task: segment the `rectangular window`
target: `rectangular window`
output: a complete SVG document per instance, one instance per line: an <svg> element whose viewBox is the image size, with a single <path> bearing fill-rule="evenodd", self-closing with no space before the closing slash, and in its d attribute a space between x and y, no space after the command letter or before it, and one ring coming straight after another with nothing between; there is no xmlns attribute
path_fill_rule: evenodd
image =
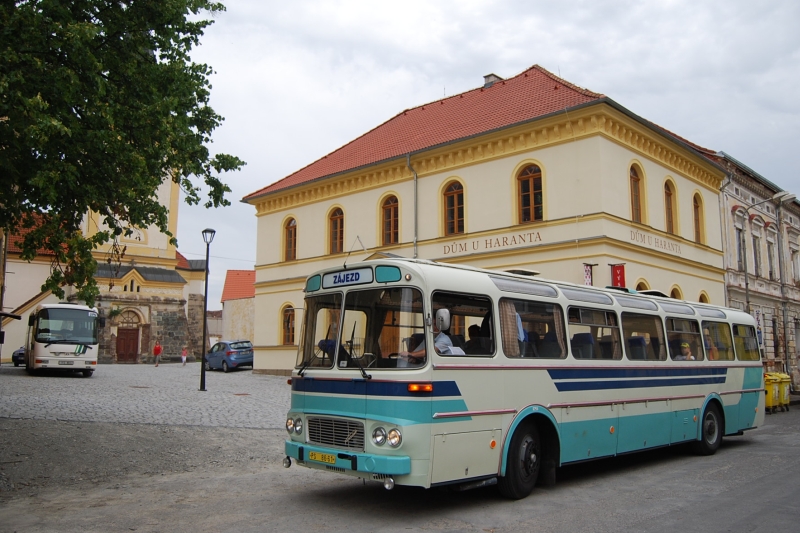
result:
<svg viewBox="0 0 800 533"><path fill-rule="evenodd" d="M670 357L674 360L704 360L702 345L702 340L698 322L694 320L675 318L666 318L667 336L667 340Z"/></svg>
<svg viewBox="0 0 800 533"><path fill-rule="evenodd" d="M774 251L774 245L771 241L767 243L767 248L769 276L769 280L777 280L777 274L775 270Z"/></svg>
<svg viewBox="0 0 800 533"><path fill-rule="evenodd" d="M569 307L568 312L570 346L574 359L621 359L622 355L620 344L620 333L615 312L587 308Z"/></svg>
<svg viewBox="0 0 800 533"><path fill-rule="evenodd" d="M621 318L624 344L628 359L633 360L666 360L666 345L662 323L660 316L623 312Z"/></svg>
<svg viewBox="0 0 800 533"><path fill-rule="evenodd" d="M506 298L502 298L499 303L500 315L500 328L504 352L507 357L531 357L563 359L567 356L565 331L562 308L557 304Z"/></svg>
<svg viewBox="0 0 800 533"><path fill-rule="evenodd" d="M737 325L733 325L734 336L734 340L736 355L738 360L756 361L760 360L760 356L755 329L753 326Z"/></svg>
<svg viewBox="0 0 800 533"><path fill-rule="evenodd" d="M431 316L435 318L437 309L449 309L451 329L438 333L434 332L434 342L437 352L444 356L475 355L493 355L495 351L495 338L491 300L487 296L445 292L435 292L432 299L433 312ZM462 331L466 328L468 338L462 333L457 333L454 325Z"/></svg>
<svg viewBox="0 0 800 533"><path fill-rule="evenodd" d="M752 239L753 249L754 273L755 277L761 277L762 273L761 268L761 259L760 238L754 235Z"/></svg>
<svg viewBox="0 0 800 533"><path fill-rule="evenodd" d="M640 185L640 179L634 175L633 169L632 169L630 182L631 192L631 204L632 220L638 223L642 223L641 210Z"/></svg>
<svg viewBox="0 0 800 533"><path fill-rule="evenodd" d="M736 242L737 264L737 271L744 271L744 236L742 228L736 228Z"/></svg>
<svg viewBox="0 0 800 533"><path fill-rule="evenodd" d="M730 327L727 323L704 321L702 322L704 347L709 360L723 360L730 361L735 359Z"/></svg>

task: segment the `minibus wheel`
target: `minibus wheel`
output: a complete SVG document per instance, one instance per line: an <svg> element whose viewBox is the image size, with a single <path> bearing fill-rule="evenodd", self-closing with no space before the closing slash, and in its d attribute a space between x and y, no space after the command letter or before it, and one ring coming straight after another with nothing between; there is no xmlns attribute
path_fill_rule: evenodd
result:
<svg viewBox="0 0 800 533"><path fill-rule="evenodd" d="M513 499L520 499L529 495L535 486L540 470L542 455L542 446L538 430L535 424L530 421L525 421L517 428L510 443L507 459L506 474L498 480L498 489L503 496Z"/></svg>

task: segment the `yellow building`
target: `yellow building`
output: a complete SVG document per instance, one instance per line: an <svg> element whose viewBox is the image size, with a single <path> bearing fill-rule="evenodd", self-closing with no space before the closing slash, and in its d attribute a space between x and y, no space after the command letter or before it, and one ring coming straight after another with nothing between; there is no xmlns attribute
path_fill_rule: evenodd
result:
<svg viewBox="0 0 800 533"><path fill-rule="evenodd" d="M255 297L255 371L286 374L295 364L297 336L294 308L302 307L304 279L312 271L359 260L376 253L468 264L491 269L537 270L542 277L601 286L616 284L639 289L653 289L681 299L725 304L725 289L718 197L725 172L688 142L638 116L603 95L573 85L536 65L508 80L489 74L481 87L405 111L303 169L243 198L255 207L258 221Z"/></svg>
<svg viewBox="0 0 800 533"><path fill-rule="evenodd" d="M135 228L132 236L120 238L120 246L126 250L121 264L108 264L110 244L92 252L99 265L95 276L100 292L95 304L106 319L106 326L100 331L99 362L147 362L156 339L161 342L166 357L178 357L183 346L188 346L191 354L199 356L202 349L202 321L205 260L187 261L156 227ZM31 262L21 261L19 244L25 230L9 235L5 269L3 308L23 317L19 322L4 318L2 325L6 333L6 342L2 354L4 360L10 357L12 351L23 344L27 326L27 317L40 303L53 303L59 300L48 291L41 292L40 288L50 272L51 256L41 255ZM159 201L169 209L168 227L173 234L177 233L179 185L167 179L158 189ZM89 237L100 230L97 216L91 212L84 219L81 230ZM65 287L67 301L75 298L71 287Z"/></svg>

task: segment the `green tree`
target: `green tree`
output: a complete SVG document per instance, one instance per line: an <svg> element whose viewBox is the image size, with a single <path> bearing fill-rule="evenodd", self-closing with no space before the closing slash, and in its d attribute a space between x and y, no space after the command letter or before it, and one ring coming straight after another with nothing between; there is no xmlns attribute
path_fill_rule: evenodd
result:
<svg viewBox="0 0 800 533"><path fill-rule="evenodd" d="M233 155L208 153L212 132L223 120L209 105L211 67L191 62L190 53L211 21L202 17L225 11L222 3L200 0L1 0L0 5L0 227L17 233L26 228L22 256L27 261L44 252L53 254L51 274L42 288L64 297L63 285L74 285L78 297L91 305L99 292L94 276L97 267L91 251L108 242L113 250L105 260L118 263L125 252L117 243L120 236L133 234L134 228L154 225L177 242L167 227L168 209L158 202L157 189L165 179L178 182L189 204L198 204L204 196L206 207L230 205L224 194L231 191L219 178L221 172L240 169L245 163ZM104 230L87 237L80 232L81 222L90 212Z"/></svg>

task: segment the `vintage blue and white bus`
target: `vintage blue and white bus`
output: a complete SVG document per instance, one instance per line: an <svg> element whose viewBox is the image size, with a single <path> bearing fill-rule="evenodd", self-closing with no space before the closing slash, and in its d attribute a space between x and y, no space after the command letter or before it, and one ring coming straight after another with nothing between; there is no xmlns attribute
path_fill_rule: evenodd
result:
<svg viewBox="0 0 800 533"><path fill-rule="evenodd" d="M25 348L25 363L27 372L32 374L44 369L82 373L83 377L91 377L97 367L98 355L98 326L105 320L98 316L98 309L84 305L63 302L52 304L40 304L29 317Z"/></svg>
<svg viewBox="0 0 800 533"><path fill-rule="evenodd" d="M306 280L304 317L296 365L291 378L291 407L286 420L285 467L293 463L383 483L389 490L396 484L424 487L455 485L462 489L497 484L502 494L515 499L526 497L537 483L551 484L560 465L688 442L699 454L714 454L724 435L739 435L764 423L763 371L753 317L738 310L607 288L596 288L509 273L409 259L385 259L315 273Z"/></svg>

